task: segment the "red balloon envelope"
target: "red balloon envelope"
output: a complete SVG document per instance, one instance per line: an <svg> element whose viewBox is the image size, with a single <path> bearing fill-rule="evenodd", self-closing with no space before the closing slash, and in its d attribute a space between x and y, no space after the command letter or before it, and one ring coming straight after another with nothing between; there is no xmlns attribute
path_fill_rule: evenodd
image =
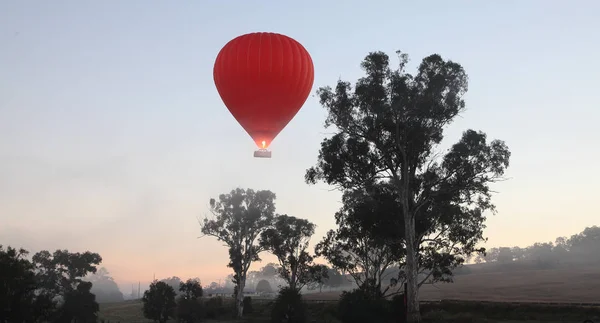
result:
<svg viewBox="0 0 600 323"><path fill-rule="evenodd" d="M221 50L216 59L213 73L214 81L220 96L232 115L253 139L259 148L266 149L272 141L294 117L308 98L314 81L314 67L310 55L302 45L290 37L281 34L260 32L246 34L235 38L227 43Z"/></svg>

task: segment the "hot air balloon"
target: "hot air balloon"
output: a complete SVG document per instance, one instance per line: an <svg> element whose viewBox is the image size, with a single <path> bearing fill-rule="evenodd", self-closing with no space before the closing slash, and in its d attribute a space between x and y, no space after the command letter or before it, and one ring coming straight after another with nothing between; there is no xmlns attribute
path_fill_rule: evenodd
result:
<svg viewBox="0 0 600 323"><path fill-rule="evenodd" d="M311 91L314 80L314 68L312 60L308 52L300 43L285 35L267 32L257 32L239 36L228 42L220 51L214 64L213 77L218 92L225 105L234 117L255 142L259 149L254 152L254 157L271 158L271 153L267 149L273 140L286 126L302 107Z"/></svg>

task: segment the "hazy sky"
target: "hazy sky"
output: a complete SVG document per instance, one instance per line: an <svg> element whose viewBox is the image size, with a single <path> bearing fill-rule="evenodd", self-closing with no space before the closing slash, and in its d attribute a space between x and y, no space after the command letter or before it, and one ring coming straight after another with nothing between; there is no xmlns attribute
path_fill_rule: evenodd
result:
<svg viewBox="0 0 600 323"><path fill-rule="evenodd" d="M339 77L353 82L362 75L359 63L369 51L382 50L392 55L399 49L412 55L411 72L425 55L437 53L463 64L470 77L467 110L447 132L446 145L452 144L467 127L486 131L490 138L505 139L512 152L510 180L495 186L498 214L488 220L488 245L525 245L575 233L598 222L599 211L593 202L600 176L592 166L600 156L598 127L600 92L600 35L600 1L564 1L361 1L74 1L0 1L0 243L26 247L31 250L66 248L73 251L93 250L103 255L104 264L126 291L129 282L176 275L183 278L199 276L206 284L227 274L228 251L212 238L197 239L201 231L196 219L208 213L208 199L238 186L275 191L279 212L309 219L319 226L313 242L334 226L333 213L338 209L340 196L324 185L309 186L303 182L304 170L315 163L323 133L324 112L314 95L272 145L273 159L253 159L254 143L222 104L211 77L214 60L221 47L233 37L252 31L273 31L289 35L305 45L315 63L315 87L335 84Z"/></svg>

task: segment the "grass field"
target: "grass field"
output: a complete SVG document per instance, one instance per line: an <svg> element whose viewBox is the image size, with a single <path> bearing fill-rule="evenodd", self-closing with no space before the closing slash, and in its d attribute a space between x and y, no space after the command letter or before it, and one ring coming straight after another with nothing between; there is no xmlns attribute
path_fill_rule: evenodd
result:
<svg viewBox="0 0 600 323"><path fill-rule="evenodd" d="M420 291L420 299L425 300L437 300L446 299L513 302L555 302L600 303L600 268L594 268L516 271L508 273L503 272L464 275L455 277L455 282L451 284L424 285ZM307 294L306 299L338 299L340 292L324 292L319 294Z"/></svg>
<svg viewBox="0 0 600 323"><path fill-rule="evenodd" d="M600 268L595 268L582 269L533 270L504 273L486 273L457 276L454 284L440 284L436 286L424 286L421 291L421 299L425 301L452 300L463 300L469 302L445 302L423 305L424 316L431 322L553 322L583 322L586 318L600 323L600 308L562 307L555 306L502 304L501 302L517 302L600 303ZM111 304L101 304L100 317L111 322L131 323L148 322L141 316L141 304L138 300ZM263 309L265 301L253 300L257 313L243 322L268 322L268 309ZM338 300L340 292L325 292L319 293L305 294L305 300ZM335 307L335 303L323 304L312 303L311 307ZM317 320L313 322L337 322L329 320ZM481 301L500 302L496 303L482 304ZM222 322L236 322L231 320Z"/></svg>

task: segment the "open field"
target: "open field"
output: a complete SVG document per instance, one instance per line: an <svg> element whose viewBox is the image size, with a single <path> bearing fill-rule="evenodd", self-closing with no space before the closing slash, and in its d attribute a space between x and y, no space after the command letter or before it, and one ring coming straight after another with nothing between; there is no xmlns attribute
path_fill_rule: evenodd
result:
<svg viewBox="0 0 600 323"><path fill-rule="evenodd" d="M506 302L549 302L572 303L600 303L600 268L593 268L543 270L533 270L510 272L502 272L464 275L455 277L455 282L451 284L424 285L421 289L420 294L421 300L436 300L449 299ZM307 294L305 299L338 299L340 292L322 292L324 293Z"/></svg>
<svg viewBox="0 0 600 323"><path fill-rule="evenodd" d="M534 270L511 272L484 273L456 276L454 284L441 284L437 286L423 286L420 297L424 301L455 300L465 300L469 302L443 302L423 305L424 317L433 322L564 322L581 322L585 319L592 319L596 322L600 322L600 307L590 308L531 305L524 304L520 305L505 304L501 302L519 302L523 303L538 302L569 303L600 303L600 268L584 268L580 269ZM101 304L101 317L113 323L129 323L148 322L141 316L141 304L138 300L111 304ZM243 322L268 322L268 301L254 298L253 303L257 313ZM338 300L340 292L323 292L319 293L305 294L305 299L309 301L328 300ZM335 308L335 302L328 302L321 304L310 302L310 306L321 312L324 307ZM484 301L499 303L480 303ZM337 322L324 320L319 322ZM219 322L235 322L224 320Z"/></svg>

